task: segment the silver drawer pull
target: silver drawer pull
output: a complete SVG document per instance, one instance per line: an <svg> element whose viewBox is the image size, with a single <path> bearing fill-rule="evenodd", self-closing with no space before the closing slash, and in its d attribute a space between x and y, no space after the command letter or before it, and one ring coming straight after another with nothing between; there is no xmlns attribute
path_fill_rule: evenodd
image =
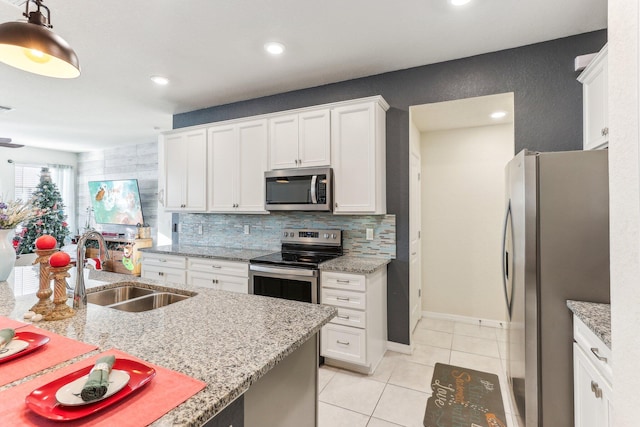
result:
<svg viewBox="0 0 640 427"><path fill-rule="evenodd" d="M339 283L343 283L348 284L351 282L348 280L337 279L338 284Z"/></svg>
<svg viewBox="0 0 640 427"><path fill-rule="evenodd" d="M336 340L337 343L343 345L350 345L350 344L347 340L346 342L344 341Z"/></svg>
<svg viewBox="0 0 640 427"><path fill-rule="evenodd" d="M336 297L337 300L342 301L350 301L350 298L348 297L341 297L340 296Z"/></svg>
<svg viewBox="0 0 640 427"><path fill-rule="evenodd" d="M350 316L346 315L337 315L337 317L342 319L349 320L350 318Z"/></svg>
<svg viewBox="0 0 640 427"><path fill-rule="evenodd" d="M221 267L223 266L213 265L212 264L212 268L219 269L223 268Z"/></svg>
<svg viewBox="0 0 640 427"><path fill-rule="evenodd" d="M592 380L591 383L591 389L597 399L602 397L602 390L595 381Z"/></svg>
<svg viewBox="0 0 640 427"><path fill-rule="evenodd" d="M168 261L165 259L158 259L159 262L165 263Z"/></svg>
<svg viewBox="0 0 640 427"><path fill-rule="evenodd" d="M159 277L160 276L164 276L164 272L158 272Z"/></svg>
<svg viewBox="0 0 640 427"><path fill-rule="evenodd" d="M598 360L605 362L607 362L607 358L599 355L599 349L595 347L593 347L589 350L595 355Z"/></svg>

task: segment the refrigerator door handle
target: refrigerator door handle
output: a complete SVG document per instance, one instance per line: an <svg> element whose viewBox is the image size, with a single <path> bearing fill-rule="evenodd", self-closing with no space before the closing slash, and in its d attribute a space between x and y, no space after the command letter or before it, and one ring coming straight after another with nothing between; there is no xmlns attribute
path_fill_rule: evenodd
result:
<svg viewBox="0 0 640 427"><path fill-rule="evenodd" d="M510 257L506 246L507 242L507 233L509 224L513 222L508 220L510 220L512 214L511 207L511 201L509 200L505 215L503 231L502 250L502 261L501 259L502 269L503 289L505 297L505 301L509 316L511 320L512 312L512 293L508 292L509 271ZM513 290L513 284L514 278L512 275L511 286L511 290ZM511 263L514 259L514 254L511 252ZM511 273L513 276L513 269L511 269ZM513 238L513 231L510 236ZM511 249L513 250L513 244Z"/></svg>

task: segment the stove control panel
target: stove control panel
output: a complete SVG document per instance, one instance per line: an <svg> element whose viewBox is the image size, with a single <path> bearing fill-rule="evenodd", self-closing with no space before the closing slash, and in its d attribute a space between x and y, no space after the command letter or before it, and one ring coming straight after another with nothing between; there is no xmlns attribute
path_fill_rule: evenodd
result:
<svg viewBox="0 0 640 427"><path fill-rule="evenodd" d="M282 233L282 237L281 242L284 243L309 244L324 245L339 246L342 244L342 230L302 229L285 229Z"/></svg>

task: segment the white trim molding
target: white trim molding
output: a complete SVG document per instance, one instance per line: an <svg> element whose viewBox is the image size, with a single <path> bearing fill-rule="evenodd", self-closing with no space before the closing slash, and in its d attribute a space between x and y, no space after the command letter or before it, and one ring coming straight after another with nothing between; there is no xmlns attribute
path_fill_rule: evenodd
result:
<svg viewBox="0 0 640 427"><path fill-rule="evenodd" d="M506 328L507 322L493 319L488 319L476 318L465 316L450 314L427 311L422 311L422 318L429 318L453 321L455 322L471 324L497 328Z"/></svg>

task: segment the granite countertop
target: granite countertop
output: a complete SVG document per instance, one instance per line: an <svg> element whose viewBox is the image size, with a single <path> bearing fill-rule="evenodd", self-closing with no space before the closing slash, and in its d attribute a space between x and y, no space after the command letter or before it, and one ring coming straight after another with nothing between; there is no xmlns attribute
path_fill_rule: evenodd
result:
<svg viewBox="0 0 640 427"><path fill-rule="evenodd" d="M330 271L363 274L370 274L390 263L391 260L386 258L363 257L349 256L343 256L320 264L319 269L322 271Z"/></svg>
<svg viewBox="0 0 640 427"><path fill-rule="evenodd" d="M177 371L205 382L208 386L154 423L153 426L199 426L205 422L242 394L256 381L320 330L337 313L334 307L172 284L173 289L198 292L193 297L162 308L140 313L130 313L91 304L72 318L59 321L33 323L38 327L74 339L96 345L100 348L79 358L83 358L111 348L116 348L154 364ZM33 286L25 284L24 276L37 274L32 267L23 267L5 282L0 282L0 315L18 320L37 300ZM136 282L167 287L151 280L118 274L92 271L86 288L93 290L114 286L114 282Z"/></svg>
<svg viewBox="0 0 640 427"><path fill-rule="evenodd" d="M568 300L567 305L572 312L581 320L582 320L588 328L605 343L610 350L611 348L611 317L610 304L606 304Z"/></svg>
<svg viewBox="0 0 640 427"><path fill-rule="evenodd" d="M265 255L270 253L277 252L272 250L260 250L242 249L211 246L179 245L173 245L155 246L147 248L141 248L140 252L156 253L170 255L222 259L234 261L248 261L253 258Z"/></svg>
<svg viewBox="0 0 640 427"><path fill-rule="evenodd" d="M234 249L234 248L200 246L189 245L165 245L139 249L143 252L172 255L221 259L247 262L253 258L269 254L278 251L268 250ZM347 255L320 264L319 269L322 271L330 271L361 274L369 274L374 272L380 268L386 266L391 260L386 258L382 258L358 256L351 256Z"/></svg>

